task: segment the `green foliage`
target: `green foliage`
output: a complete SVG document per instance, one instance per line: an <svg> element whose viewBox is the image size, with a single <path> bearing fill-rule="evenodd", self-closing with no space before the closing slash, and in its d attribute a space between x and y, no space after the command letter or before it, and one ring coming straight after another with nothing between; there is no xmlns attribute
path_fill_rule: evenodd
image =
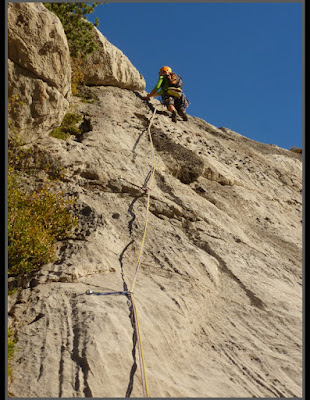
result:
<svg viewBox="0 0 310 400"><path fill-rule="evenodd" d="M13 330L9 328L8 333L8 377L11 378L12 376L12 369L10 363L13 357L16 347L17 340L15 336L15 334Z"/></svg>
<svg viewBox="0 0 310 400"><path fill-rule="evenodd" d="M297 146L292 146L290 149L290 151L300 154L302 154L302 148L298 148Z"/></svg>
<svg viewBox="0 0 310 400"><path fill-rule="evenodd" d="M85 83L85 78L83 66L83 62L81 57L76 57L78 58L71 57L71 67L72 71L71 80L72 95L81 97L81 101L87 103L92 103L97 102L98 98L95 94L90 92L87 87Z"/></svg>
<svg viewBox="0 0 310 400"><path fill-rule="evenodd" d="M9 97L8 102L8 113L9 117L8 126L9 129L14 129L13 126L12 120L14 120L20 111L21 107L25 106L24 105L24 103L21 98L20 95L16 94L13 94Z"/></svg>
<svg viewBox="0 0 310 400"><path fill-rule="evenodd" d="M93 12L99 3L45 3L46 8L58 16L63 26L67 39L71 57L71 63L72 75L71 82L72 94L75 96L80 95L80 91L85 83L85 78L82 64L82 60L89 54L98 49L98 45L96 42L93 26L97 27L99 24L97 17L94 24L93 24L87 20L85 16Z"/></svg>
<svg viewBox="0 0 310 400"><path fill-rule="evenodd" d="M54 260L55 252L55 244L57 240L65 239L76 224L76 219L70 214L70 208L73 204L73 200L67 200L61 191L55 192L48 183L39 189L35 189L29 192L22 189L19 183L19 175L14 169L10 168L8 178L8 269L10 274L23 274L28 273Z"/></svg>
<svg viewBox="0 0 310 400"><path fill-rule="evenodd" d="M9 112L13 113L17 113L19 110L19 106L24 106L24 102L21 99L20 95L14 94L16 95L12 95L9 99L9 101L8 108Z"/></svg>
<svg viewBox="0 0 310 400"><path fill-rule="evenodd" d="M60 127L54 129L50 132L50 136L52 136L59 139L65 140L71 135L75 135L77 138L82 133L79 127L75 126L80 122L81 122L83 118L81 115L72 113L67 113L64 118L60 126Z"/></svg>
<svg viewBox="0 0 310 400"><path fill-rule="evenodd" d="M34 158L34 152L32 148L25 149L20 139L16 136L9 139L8 146L8 159L9 163L8 174L8 268L9 274L23 275L49 262L53 261L56 253L55 245L58 240L62 240L68 237L72 229L77 223L77 218L72 215L71 210L75 202L66 198L63 192L57 190L50 180L38 187L34 182L33 187L30 191L29 184L24 183L28 172L35 172L31 166L31 162ZM50 172L47 164L38 155L37 165L44 164L48 177Z"/></svg>
<svg viewBox="0 0 310 400"><path fill-rule="evenodd" d="M71 67L72 71L71 82L71 87L73 96L77 96L81 94L80 93L83 87L85 87L85 78L82 63L82 58L79 56L75 57L77 58L71 57Z"/></svg>
<svg viewBox="0 0 310 400"><path fill-rule="evenodd" d="M94 24L93 24L86 20L85 16L93 12L98 3L45 3L46 8L58 16L63 26L67 38L71 56L75 58L79 56L83 58L88 54L92 53L98 47L94 40L93 26L99 26L98 17L96 20Z"/></svg>
<svg viewBox="0 0 310 400"><path fill-rule="evenodd" d="M19 135L15 133L16 134L11 134L8 139L8 155L9 167L13 168L14 169L21 170L26 169L26 165L29 164L29 159L31 155L31 150L29 149L25 149Z"/></svg>

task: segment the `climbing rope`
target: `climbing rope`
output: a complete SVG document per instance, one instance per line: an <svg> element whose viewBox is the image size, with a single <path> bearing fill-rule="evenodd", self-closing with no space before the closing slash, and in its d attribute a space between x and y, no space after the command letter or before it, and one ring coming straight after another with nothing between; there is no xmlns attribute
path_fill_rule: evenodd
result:
<svg viewBox="0 0 310 400"><path fill-rule="evenodd" d="M132 303L136 328L139 357L141 376L143 389L143 393L144 397L150 397L149 394L146 373L145 363L143 354L143 350L141 336L139 324L138 313L134 298L133 292L136 282L141 263L145 240L148 222L151 189L156 167L155 154L151 133L151 128L156 112L156 107L154 110L148 129L149 137L152 150L152 155L153 165L149 181L149 185L147 188L147 195L148 193L147 202L146 213L144 231L139 254L135 273L133 281L131 288L129 292L131 292L130 298Z"/></svg>
<svg viewBox="0 0 310 400"><path fill-rule="evenodd" d="M142 343L140 330L139 323L138 314L136 304L134 299L134 295L135 294L131 293L130 298L132 305L133 312L135 325L136 326L137 338L139 357L139 361L141 374L143 393L144 397L150 397L149 394L147 381L145 363L144 359Z"/></svg>
<svg viewBox="0 0 310 400"><path fill-rule="evenodd" d="M149 125L148 130L152 152L153 165L152 170L151 176L149 181L149 185L147 189L148 197L147 196L147 201L146 214L144 231L140 250L137 267L136 270L131 288L131 291L133 291L136 281L138 273L141 263L142 256L146 234L147 227L148 223L148 219L150 202L150 195L153 179L155 172L156 164L155 157L155 153L152 138L151 132L151 128L156 112L156 108L154 108L154 111Z"/></svg>
<svg viewBox="0 0 310 400"><path fill-rule="evenodd" d="M135 301L133 292L136 282L141 263L145 241L148 222L149 211L150 203L150 194L155 171L156 164L155 159L155 154L154 147L151 134L151 128L156 112L156 108L154 108L153 114L149 124L148 131L150 142L152 150L152 158L153 164L152 168L147 177L142 187L127 181L129 183L143 190L147 193L147 201L145 221L144 230L139 254L137 262L137 266L135 272L132 285L130 290L126 291L104 292L94 292L88 289L85 294L89 295L93 294L96 295L126 295L131 301L137 338L141 376L143 392L144 397L150 397L149 395L146 372L142 343L137 309ZM126 179L120 177L121 180L126 181ZM147 187L147 182L149 184Z"/></svg>

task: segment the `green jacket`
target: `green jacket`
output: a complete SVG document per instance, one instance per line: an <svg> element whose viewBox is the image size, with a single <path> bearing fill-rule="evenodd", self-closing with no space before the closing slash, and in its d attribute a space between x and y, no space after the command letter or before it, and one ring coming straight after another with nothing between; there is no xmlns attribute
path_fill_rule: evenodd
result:
<svg viewBox="0 0 310 400"><path fill-rule="evenodd" d="M170 85L170 82L168 78L164 76L160 76L158 81L156 85L153 89L154 90L156 90L157 94L160 95L164 94L167 90Z"/></svg>

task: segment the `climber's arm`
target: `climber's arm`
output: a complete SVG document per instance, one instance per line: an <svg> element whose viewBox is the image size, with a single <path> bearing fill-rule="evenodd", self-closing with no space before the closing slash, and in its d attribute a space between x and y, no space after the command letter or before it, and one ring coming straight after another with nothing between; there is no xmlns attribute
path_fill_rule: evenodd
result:
<svg viewBox="0 0 310 400"><path fill-rule="evenodd" d="M163 82L163 76L160 76L158 81L157 83L150 93L149 93L143 98L146 100L147 100L151 97L156 97L160 95L162 91L161 88L161 86Z"/></svg>

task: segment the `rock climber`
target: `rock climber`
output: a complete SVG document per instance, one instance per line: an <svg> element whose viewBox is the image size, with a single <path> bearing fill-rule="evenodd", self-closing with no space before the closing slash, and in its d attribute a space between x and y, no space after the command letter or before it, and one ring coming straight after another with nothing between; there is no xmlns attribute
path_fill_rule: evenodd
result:
<svg viewBox="0 0 310 400"><path fill-rule="evenodd" d="M150 93L143 97L141 97L145 100L149 100L150 97L156 97L161 95L162 100L162 104L164 104L171 113L171 117L173 122L177 123L177 113L181 116L184 121L189 121L185 110L189 106L189 102L186 98L182 90L183 85L182 80L180 76L173 72L171 68L167 66L162 66L164 67L160 68L158 81L156 85Z"/></svg>

